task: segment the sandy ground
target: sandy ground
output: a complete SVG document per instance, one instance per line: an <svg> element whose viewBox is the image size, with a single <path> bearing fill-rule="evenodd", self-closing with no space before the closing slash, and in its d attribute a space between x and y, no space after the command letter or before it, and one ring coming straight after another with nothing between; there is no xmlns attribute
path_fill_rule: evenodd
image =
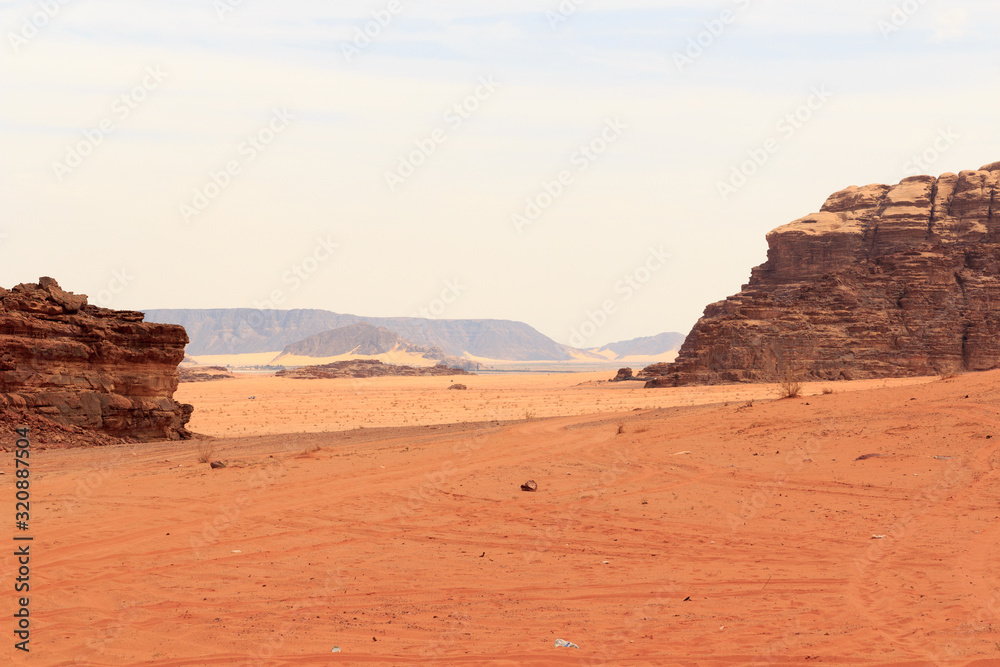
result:
<svg viewBox="0 0 1000 667"><path fill-rule="evenodd" d="M295 380L265 376L252 376L224 382L181 384L176 400L198 406L189 428L198 433L220 437L234 437L257 434L312 433L363 428L464 423L580 415L733 402L774 399L780 392L776 385L751 385L645 390L641 382L608 383L614 372L461 376L429 378L380 378L357 380ZM842 392L929 382L927 378L839 383L813 383L802 386L804 395L818 394L830 387ZM447 389L455 382L468 386L466 392Z"/></svg>
<svg viewBox="0 0 1000 667"><path fill-rule="evenodd" d="M560 390L538 379L502 393L506 402L535 399L538 411L583 409L602 392L607 408L673 401L681 406L598 415L572 415L500 425L417 426L297 435L267 435L282 410L261 388L248 416L245 386L223 382L186 387L186 400L216 401L198 427L223 433L243 418L248 437L176 444L36 452L33 462L32 653L9 664L62 665L720 665L1000 665L1000 470L1000 373L991 373L903 386L820 395L748 404L731 389L705 392L730 404L686 405L698 392L580 387L581 399L545 406L538 398L575 392L572 379ZM448 391L421 399L401 388L397 399L368 394L370 411L389 422L407 410L382 412L394 401L424 400L447 416L463 411L468 395ZM315 383L286 400L341 411L350 394ZM200 446L231 465L216 471L197 461ZM580 650L553 647L557 637L578 643ZM538 482L536 494L518 490L528 478ZM15 559L0 555L6 582ZM1 508L13 513L6 481ZM2 656L14 654L7 629ZM482 392L500 387L485 377Z"/></svg>

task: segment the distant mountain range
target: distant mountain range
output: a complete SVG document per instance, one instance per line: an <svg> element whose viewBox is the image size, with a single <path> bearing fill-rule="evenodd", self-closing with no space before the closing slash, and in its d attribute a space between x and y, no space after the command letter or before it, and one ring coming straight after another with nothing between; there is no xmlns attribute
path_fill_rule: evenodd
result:
<svg viewBox="0 0 1000 667"><path fill-rule="evenodd" d="M186 351L189 356L232 355L282 351L296 356L329 357L352 353L353 349L380 349L391 342L430 348L439 348L444 356L515 361L562 361L585 360L604 361L636 356L654 358L677 349L684 338L681 334L670 333L613 344L594 350L579 350L556 342L524 323L504 320L431 320L415 318L393 318L363 317L322 310L190 309L154 309L145 311L147 321L183 325L191 339ZM365 322L369 327L348 328Z"/></svg>
<svg viewBox="0 0 1000 667"><path fill-rule="evenodd" d="M609 344L596 351L599 355L610 351L616 360L628 357L655 357L671 351L678 350L685 340L685 336L679 333L667 332L655 336L638 338L633 340Z"/></svg>
<svg viewBox="0 0 1000 667"><path fill-rule="evenodd" d="M447 355L440 347L416 344L404 339L394 332L365 322L362 322L311 336L285 347L281 354L270 363L277 365L299 366L304 363L311 364L316 360L336 359L345 357L360 358L382 358L387 354L396 359L409 357L417 363L432 365L442 364L459 368L469 367L471 362L459 357Z"/></svg>
<svg viewBox="0 0 1000 667"><path fill-rule="evenodd" d="M331 357L345 355L372 356L386 353L398 349L408 353L424 355L428 358L442 360L447 356L441 348L434 346L420 346L404 339L394 332L382 327L377 327L366 322L362 322L314 335L285 347L282 354L310 357Z"/></svg>

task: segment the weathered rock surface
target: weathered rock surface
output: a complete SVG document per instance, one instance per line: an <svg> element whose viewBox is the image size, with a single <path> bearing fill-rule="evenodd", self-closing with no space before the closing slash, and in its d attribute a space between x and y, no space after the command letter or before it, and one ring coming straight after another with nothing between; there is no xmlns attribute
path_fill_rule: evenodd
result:
<svg viewBox="0 0 1000 667"><path fill-rule="evenodd" d="M136 440L177 439L191 437L185 427L194 408L172 400L178 383L178 364L183 360L187 336L183 327L145 323L143 313L103 309L87 303L87 297L66 292L52 278L41 278L39 283L20 284L11 290L0 288L0 411L4 425L31 416L33 424L39 417L60 426L59 431L81 435L95 433L93 444L107 443L106 436Z"/></svg>
<svg viewBox="0 0 1000 667"><path fill-rule="evenodd" d="M275 376L294 379L329 379L352 378L367 378L389 376L438 376L471 375L467 370L440 365L430 367L416 367L386 364L376 360L348 360L325 365L307 366L277 372Z"/></svg>
<svg viewBox="0 0 1000 667"><path fill-rule="evenodd" d="M768 261L755 269L740 294L709 306L686 340L675 363L647 368L641 375L657 377L650 386L772 381L793 377L804 381L916 376L1000 368L1000 162L971 172L907 178L896 186L876 185L849 188L831 196L820 211L768 233Z"/></svg>
<svg viewBox="0 0 1000 667"><path fill-rule="evenodd" d="M618 370L617 374L610 382L616 382L629 381L635 379L634 374L632 368L626 367Z"/></svg>
<svg viewBox="0 0 1000 667"><path fill-rule="evenodd" d="M192 367L183 367L179 368L179 382L184 383L188 383L205 382L227 380L236 378L235 374L228 371L225 367L217 366L194 366Z"/></svg>

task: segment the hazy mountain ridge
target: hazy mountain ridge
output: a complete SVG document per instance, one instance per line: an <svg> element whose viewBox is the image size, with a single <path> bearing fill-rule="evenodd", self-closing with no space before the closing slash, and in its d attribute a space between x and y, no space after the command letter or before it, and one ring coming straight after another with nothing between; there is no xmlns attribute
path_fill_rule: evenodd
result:
<svg viewBox="0 0 1000 667"><path fill-rule="evenodd" d="M671 351L678 350L685 340L685 335L673 332L666 332L654 336L642 337L626 341L611 343L600 348L598 354L606 350L615 354L618 359L629 357L654 357Z"/></svg>
<svg viewBox="0 0 1000 667"><path fill-rule="evenodd" d="M191 342L186 349L189 356L228 355L282 351L309 338L362 323L386 329L413 345L440 348L446 356L457 357L471 356L479 358L516 361L567 361L591 358L606 361L608 357L560 344L525 323L505 320L431 320L415 318L364 317L316 309L303 309L286 311L246 309L152 309L144 311L148 322L184 325ZM604 347L620 357L642 355L655 356L677 348L672 338L665 338L668 348L649 352L655 345L654 340L673 336L683 339L682 334L663 334L657 336L613 343Z"/></svg>
<svg viewBox="0 0 1000 667"><path fill-rule="evenodd" d="M404 339L395 332L382 327L377 327L366 322L362 322L311 336L285 347L282 354L310 357L331 357L350 354L361 356L374 356L396 350L424 356L430 359L444 360L447 356L442 349L436 346L418 345Z"/></svg>
<svg viewBox="0 0 1000 667"><path fill-rule="evenodd" d="M311 336L363 322L395 332L402 338L415 344L440 347L449 356L469 355L492 359L559 361L573 359L571 348L556 342L524 323L500 320L425 320L414 318L391 318L363 317L320 310L262 311L254 309L152 309L145 312L149 322L179 324L185 327L191 340L186 352L191 356L241 354L278 351Z"/></svg>
<svg viewBox="0 0 1000 667"><path fill-rule="evenodd" d="M283 364L290 358L324 359L344 356L365 357L374 357L390 354L405 354L457 368L465 368L474 363L460 357L447 355L440 347L431 345L418 345L399 336L396 332L364 322L355 324L314 335L287 346L273 363Z"/></svg>

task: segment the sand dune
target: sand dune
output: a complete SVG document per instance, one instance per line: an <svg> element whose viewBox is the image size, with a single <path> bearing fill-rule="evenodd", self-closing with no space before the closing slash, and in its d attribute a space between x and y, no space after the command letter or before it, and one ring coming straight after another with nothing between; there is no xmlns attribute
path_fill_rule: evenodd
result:
<svg viewBox="0 0 1000 667"><path fill-rule="evenodd" d="M745 665L1000 665L999 511L1000 372L886 388L849 391L747 405L745 395L762 387L714 388L689 394L580 384L579 378L529 379L506 391L512 404L530 396L543 412L563 409L542 399L559 395L583 410L601 393L612 410L631 401L674 402L678 407L555 417L502 425L428 426L273 436L273 420L297 401L342 411L351 391L322 386L311 400L288 385L247 405L245 379L183 388L201 407L196 430L230 433L242 419L245 437L211 441L215 456L231 463L217 472L197 462L197 443L37 453L33 664L46 665ZM469 393L410 388L401 380L358 389L358 403L391 424L393 401L453 402L439 412L482 417L475 391L498 391L500 379L479 377ZM553 648L557 637L578 643L581 650ZM537 494L518 489L527 478L539 482ZM310 416L314 428L338 422ZM730 404L682 405L715 399Z"/></svg>

